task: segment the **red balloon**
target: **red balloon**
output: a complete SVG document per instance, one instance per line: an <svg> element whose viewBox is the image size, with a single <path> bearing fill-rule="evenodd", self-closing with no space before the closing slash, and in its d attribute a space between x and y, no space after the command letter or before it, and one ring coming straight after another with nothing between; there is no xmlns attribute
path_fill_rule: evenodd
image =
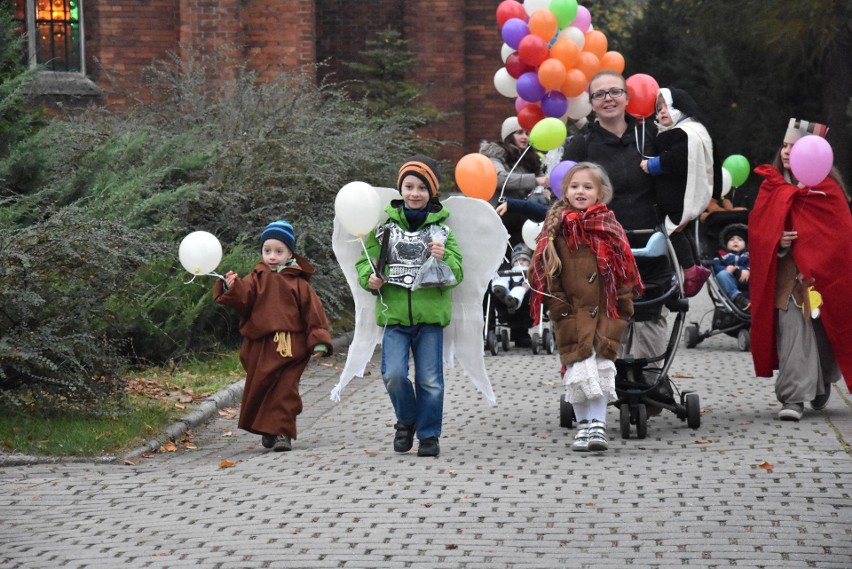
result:
<svg viewBox="0 0 852 569"><path fill-rule="evenodd" d="M521 60L518 53L514 52L508 56L505 63L505 67L510 76L516 79L524 73L535 70L533 66L528 65Z"/></svg>
<svg viewBox="0 0 852 569"><path fill-rule="evenodd" d="M517 18L527 22L527 14L522 4L514 0L505 0L497 6L496 14L498 25L502 28L506 21L512 18Z"/></svg>
<svg viewBox="0 0 852 569"><path fill-rule="evenodd" d="M518 47L518 51L521 61L531 66L536 67L546 59L548 58L549 51L547 42L538 36L530 34L522 39Z"/></svg>
<svg viewBox="0 0 852 569"><path fill-rule="evenodd" d="M532 104L526 104L517 113L518 122L523 129L530 132L532 129L538 122L546 117L540 106Z"/></svg>
<svg viewBox="0 0 852 569"><path fill-rule="evenodd" d="M625 110L635 118L646 118L654 114L657 95L659 90L659 86L656 80L648 74L635 74L626 79L629 100Z"/></svg>

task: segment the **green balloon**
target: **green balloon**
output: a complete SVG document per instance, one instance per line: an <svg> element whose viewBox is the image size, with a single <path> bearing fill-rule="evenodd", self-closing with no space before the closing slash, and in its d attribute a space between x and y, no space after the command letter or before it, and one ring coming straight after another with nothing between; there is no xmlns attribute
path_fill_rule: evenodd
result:
<svg viewBox="0 0 852 569"><path fill-rule="evenodd" d="M744 156L737 154L727 157L721 166L731 174L732 186L736 188L743 184L749 176L750 168L749 162Z"/></svg>
<svg viewBox="0 0 852 569"><path fill-rule="evenodd" d="M533 127L529 134L529 143L537 150L545 152L559 147L564 141L567 135L567 129L565 124L560 119L553 117L549 117L541 120Z"/></svg>
<svg viewBox="0 0 852 569"><path fill-rule="evenodd" d="M577 0L551 0L550 7L550 11L556 16L559 28L561 29L569 25L576 18L578 9Z"/></svg>

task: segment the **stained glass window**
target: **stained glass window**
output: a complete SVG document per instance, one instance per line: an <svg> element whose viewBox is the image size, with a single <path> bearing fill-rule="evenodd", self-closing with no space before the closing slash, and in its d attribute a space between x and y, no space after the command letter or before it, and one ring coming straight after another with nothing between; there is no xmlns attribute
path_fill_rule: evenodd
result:
<svg viewBox="0 0 852 569"><path fill-rule="evenodd" d="M31 66L42 65L47 69L54 71L73 72L84 72L82 52L81 0L15 0L14 15L27 39L28 59Z"/></svg>

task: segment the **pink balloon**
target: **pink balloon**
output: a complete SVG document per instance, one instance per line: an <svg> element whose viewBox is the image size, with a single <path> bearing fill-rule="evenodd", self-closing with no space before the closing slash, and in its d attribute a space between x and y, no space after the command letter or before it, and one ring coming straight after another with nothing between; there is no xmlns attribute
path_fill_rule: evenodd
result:
<svg viewBox="0 0 852 569"><path fill-rule="evenodd" d="M812 135L807 135L795 142L790 152L790 167L795 178L807 186L815 186L822 182L829 174L833 165L833 151L829 143L820 136Z"/></svg>
<svg viewBox="0 0 852 569"><path fill-rule="evenodd" d="M516 113L527 104L530 102L524 100L524 99L520 96L516 98L515 103L515 109Z"/></svg>
<svg viewBox="0 0 852 569"><path fill-rule="evenodd" d="M577 28L584 33L588 32L591 21L591 15L588 9L584 6L578 6L577 14L574 20L570 25Z"/></svg>

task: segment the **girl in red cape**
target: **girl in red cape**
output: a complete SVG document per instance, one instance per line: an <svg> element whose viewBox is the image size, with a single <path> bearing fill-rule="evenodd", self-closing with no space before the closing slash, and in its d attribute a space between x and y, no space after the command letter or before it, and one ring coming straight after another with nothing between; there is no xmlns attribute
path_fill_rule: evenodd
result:
<svg viewBox="0 0 852 569"><path fill-rule="evenodd" d="M852 282L852 216L842 179L835 169L820 183L811 187L799 183L791 173L789 158L792 145L802 136L813 134L824 137L828 130L824 125L791 119L783 144L772 165L764 164L754 170L764 179L749 218L752 308L751 348L756 376L769 377L778 369L775 385L776 395L782 406L778 419L796 421L802 418L805 402L810 402L812 409L819 410L827 406L832 384L844 376L848 386L852 388L852 306L849 300ZM821 307L818 295L808 293L812 288L821 295Z"/></svg>

